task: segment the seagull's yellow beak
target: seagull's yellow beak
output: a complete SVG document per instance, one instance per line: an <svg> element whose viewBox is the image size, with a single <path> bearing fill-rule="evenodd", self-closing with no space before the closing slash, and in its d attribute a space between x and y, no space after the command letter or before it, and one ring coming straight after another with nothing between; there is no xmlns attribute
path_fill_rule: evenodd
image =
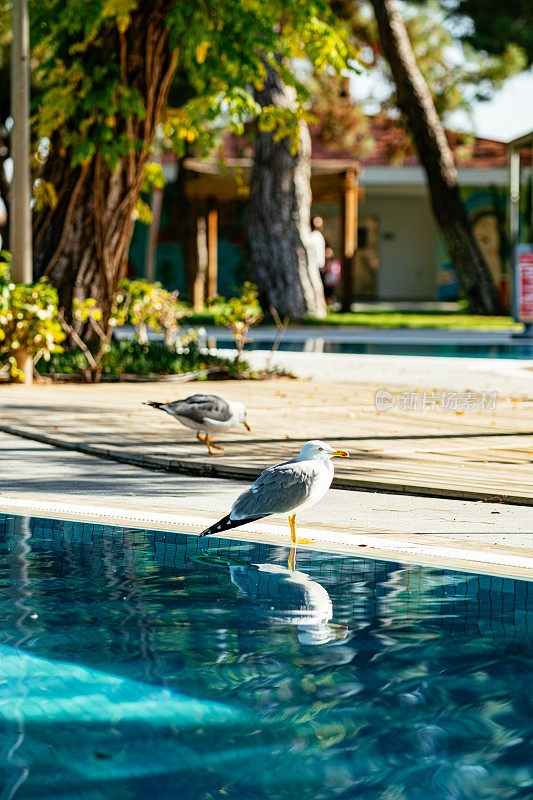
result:
<svg viewBox="0 0 533 800"><path fill-rule="evenodd" d="M249 424L245 421L243 423L245 427L248 430L246 431L251 431L251 428Z"/></svg>
<svg viewBox="0 0 533 800"><path fill-rule="evenodd" d="M349 453L347 451L338 449L334 451L331 455L332 457L336 456L341 457L349 457Z"/></svg>

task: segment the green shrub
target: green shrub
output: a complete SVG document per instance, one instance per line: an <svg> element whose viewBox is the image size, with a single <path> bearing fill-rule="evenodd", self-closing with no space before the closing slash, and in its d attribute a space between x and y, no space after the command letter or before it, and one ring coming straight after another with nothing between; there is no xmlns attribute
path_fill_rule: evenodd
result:
<svg viewBox="0 0 533 800"><path fill-rule="evenodd" d="M261 307L259 303L257 286L250 282L245 282L240 296L227 299L222 297L214 297L210 303L215 310L215 324L226 327L230 330L233 335L237 352L235 360L236 365L240 362L245 344L249 341L248 334L251 327L259 323L263 316Z"/></svg>
<svg viewBox="0 0 533 800"><path fill-rule="evenodd" d="M8 251L0 250L0 286L10 282L10 271L11 255Z"/></svg>
<svg viewBox="0 0 533 800"><path fill-rule="evenodd" d="M102 374L118 373L130 369L119 365L110 366L112 336L114 328L128 323L134 326L136 342L140 345L148 345L148 326L157 332L164 332L164 343L171 359L176 357L177 345L186 346L195 338L189 333L178 336L180 321L191 313L179 300L177 292L169 293L158 283L150 283L142 279L135 280L123 279L114 295L109 316L106 320L102 310L92 297L82 301L74 300L72 312L72 322L68 321L61 309L60 321L71 343L80 350L72 360L66 360L63 365L68 373L70 369L83 373L87 380L98 381ZM144 364L140 372L135 366L131 370L137 374L153 374L158 371L166 372L173 370L149 368Z"/></svg>
<svg viewBox="0 0 533 800"><path fill-rule="evenodd" d="M123 339L110 341L100 360L101 374L106 376L137 375L145 376L166 374L170 375L202 370L215 366L226 367L230 373L231 362L226 359L201 353L196 342L191 342L181 353L170 349L161 341L152 341L142 344L136 341ZM53 356L48 363L37 365L41 373L51 375L82 375L87 369L87 360L79 347Z"/></svg>
<svg viewBox="0 0 533 800"><path fill-rule="evenodd" d="M4 260L0 272L2 279L0 283L0 372L16 379L22 377L23 373L19 366L26 356L30 356L35 364L41 359L48 360L52 354L63 351L60 344L65 338L58 316L58 301L56 289L50 286L45 278L34 284L15 284L8 281L8 261Z"/></svg>
<svg viewBox="0 0 533 800"><path fill-rule="evenodd" d="M178 299L178 292L169 292L162 287L160 283L151 283L141 279L123 279L115 295L114 302L116 313L121 314L124 320L118 324L130 323L134 326L137 340L141 343L148 342L147 329L151 328L156 332L163 332L166 344L170 346L177 335L181 320L193 312Z"/></svg>

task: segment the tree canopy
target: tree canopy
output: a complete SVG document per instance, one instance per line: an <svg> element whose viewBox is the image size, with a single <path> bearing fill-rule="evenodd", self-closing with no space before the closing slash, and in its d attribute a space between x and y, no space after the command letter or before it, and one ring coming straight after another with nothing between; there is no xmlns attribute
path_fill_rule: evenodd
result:
<svg viewBox="0 0 533 800"><path fill-rule="evenodd" d="M32 124L36 154L35 185L40 197L34 218L34 263L36 276L46 275L58 288L61 302L68 311L74 297L94 296L106 311L117 284L125 275L135 210L148 218L138 201L147 180L159 180L154 169L146 173L155 139L161 136L180 154L189 146L207 154L222 126L240 132L245 122L258 115L260 126L279 138L291 137L296 149L300 122L306 115L309 95L293 66L300 59L318 73L327 68L337 73L354 65L358 54L349 31L333 14L327 0L203 0L199 2L120 0L32 0L30 7L32 62L35 89L32 95ZM259 106L253 92L262 86L269 65L295 93L296 102L291 109Z"/></svg>
<svg viewBox="0 0 533 800"><path fill-rule="evenodd" d="M190 2L171 0L32 0L30 7L32 55L32 124L35 153L34 170L35 208L34 243L36 276L47 275L59 290L61 301L67 308L75 296L95 295L104 308L125 273L134 217L142 188L161 178L148 165L155 139L161 136L180 155L190 146L205 154L212 149L221 128L241 133L244 123L256 116L260 130L272 132L275 141L290 139L295 153L302 120L309 117L311 92L301 75L320 74L326 90L330 74L339 75L356 66L360 44L365 61L390 76L369 0L213 0ZM401 6L419 68L429 86L439 115L466 105L476 96L487 96L492 88L526 64L527 35L516 36L518 44L508 44L502 39L491 48L483 44L492 34L478 7L489 13L493 0L406 0ZM292 106L258 103L255 95L263 88L269 67L296 96ZM9 93L4 52L9 43L7 4L0 0L0 93ZM516 27L532 0L511 0L501 12L503 28ZM356 137L357 117L344 102L340 119L330 126L335 139L335 126L350 126L357 142L364 143L366 135ZM390 91L382 107L398 116L397 89L389 76ZM314 103L327 118L327 103ZM0 140L0 162L6 159L5 146ZM0 193L5 194L0 168ZM307 71L294 66L305 62Z"/></svg>
<svg viewBox="0 0 533 800"><path fill-rule="evenodd" d="M169 139L178 151L186 143L194 142L203 149L209 149L213 132L221 120L238 131L245 120L261 110L253 99L253 87L261 84L265 75L264 58L282 72L285 83L295 86L300 100L305 101L308 94L288 65L292 58L306 58L319 73L327 66L339 71L347 67L356 52L345 29L339 27L324 0L274 0L264 3L257 0L209 0L196 3L167 0L156 4L168 30L168 47L172 52L181 86L187 86L186 101L182 106L165 106L160 120ZM133 118L144 119L147 99L143 96L143 74L147 61L158 57L161 44L155 40L148 52L136 52L135 43L126 39L133 16L143 15L143 4L135 0L99 0L89 3L79 0L34 0L31 4L31 34L33 54L38 59L41 88L33 102L36 137L41 141L59 137L74 166L89 161L98 148L111 168L129 151L147 144L132 137L130 123ZM138 61L138 80L126 80L126 61ZM288 124L281 117L274 124Z"/></svg>
<svg viewBox="0 0 533 800"><path fill-rule="evenodd" d="M502 55L509 51L510 45L521 48L526 57L528 67L533 63L533 0L527 0L470 0L441 0L441 4L455 22L460 38L477 50L496 55Z"/></svg>
<svg viewBox="0 0 533 800"><path fill-rule="evenodd" d="M469 111L474 100L487 99L508 78L525 68L527 59L519 39L508 39L502 47L485 48L479 39L473 40L474 20L463 16L459 18L459 5L463 4L461 0L404 0L401 5L402 15L418 66L431 91L437 112L441 118L458 109ZM349 21L352 32L362 48L362 58L369 68L379 71L383 77L383 94L380 101L381 110L388 112L396 108L396 88L387 63L384 59L374 16L369 0L333 0L332 6L339 17ZM466 14L466 3L492 5L494 0L464 0ZM376 105L376 97L370 97L372 107Z"/></svg>

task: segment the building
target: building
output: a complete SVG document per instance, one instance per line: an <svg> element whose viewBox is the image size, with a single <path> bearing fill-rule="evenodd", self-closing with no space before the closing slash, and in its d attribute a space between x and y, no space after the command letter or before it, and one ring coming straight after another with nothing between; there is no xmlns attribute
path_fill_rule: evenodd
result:
<svg viewBox="0 0 533 800"><path fill-rule="evenodd" d="M351 300L412 301L456 300L460 292L453 268L433 218L425 174L409 144L405 131L388 119L374 118L369 134L373 142L371 150L358 161L351 152L327 149L312 129L313 143L312 173L313 213L324 217L324 236L346 268L351 265ZM224 167L216 160L185 159L180 177L174 156L167 154L162 164L168 182L164 192L156 192L152 199L154 219L150 228L136 226L130 256L132 271L176 289L199 305L205 295L232 293L249 277L246 260L246 219L248 184L253 152L249 140L227 139ZM474 233L503 297L508 299L508 238L507 231L508 155L506 143L480 138L470 139L449 132L448 137L455 154L461 190ZM357 253L350 259L350 230L354 227L357 232ZM522 181L530 181L530 158L522 172ZM531 204L530 192L524 194L523 202Z"/></svg>

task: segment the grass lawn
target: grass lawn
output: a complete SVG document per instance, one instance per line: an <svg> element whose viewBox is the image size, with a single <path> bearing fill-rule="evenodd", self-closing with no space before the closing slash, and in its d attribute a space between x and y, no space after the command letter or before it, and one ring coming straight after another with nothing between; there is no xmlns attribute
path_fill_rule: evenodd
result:
<svg viewBox="0 0 533 800"><path fill-rule="evenodd" d="M520 331L522 327L521 323L517 323L509 316L487 316L473 315L462 310L445 313L441 313L418 311L392 312L380 310L367 310L360 312L351 312L347 313L337 312L329 313L325 319L308 318L299 322L294 322L293 325L338 326L383 328L434 328L495 331L494 330ZM215 313L207 311L195 314L186 321L193 326L214 324ZM267 319L261 324L272 324L271 320Z"/></svg>
<svg viewBox="0 0 533 800"><path fill-rule="evenodd" d="M301 324L315 324L337 326L351 326L385 328L435 328L481 330L521 330L523 326L507 316L486 316L474 315L463 312L438 313L432 312L389 312L376 310L372 311L341 313L337 312L331 313L323 320L308 318Z"/></svg>

